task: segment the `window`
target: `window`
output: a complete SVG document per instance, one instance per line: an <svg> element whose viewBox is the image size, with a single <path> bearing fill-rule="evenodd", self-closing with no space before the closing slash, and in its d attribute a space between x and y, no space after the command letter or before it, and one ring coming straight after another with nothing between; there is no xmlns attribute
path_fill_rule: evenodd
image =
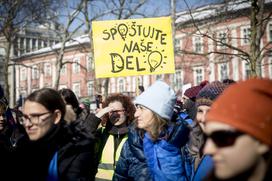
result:
<svg viewBox="0 0 272 181"><path fill-rule="evenodd" d="M225 47L227 46L223 45L227 43L227 33L225 32L219 32L218 35L218 41L219 39L218 45L218 49L222 49L227 48Z"/></svg>
<svg viewBox="0 0 272 181"><path fill-rule="evenodd" d="M42 47L42 40L40 39L38 39L38 49L41 49Z"/></svg>
<svg viewBox="0 0 272 181"><path fill-rule="evenodd" d="M180 50L181 48L181 38L179 37L180 38L176 37L175 40L174 47L175 45L175 50Z"/></svg>
<svg viewBox="0 0 272 181"><path fill-rule="evenodd" d="M199 36L194 36L193 39L194 51L197 53L201 53L203 51L202 44L202 38Z"/></svg>
<svg viewBox="0 0 272 181"><path fill-rule="evenodd" d="M249 78L251 74L250 65L248 62L245 62L244 65L244 78L247 79Z"/></svg>
<svg viewBox="0 0 272 181"><path fill-rule="evenodd" d="M204 79L204 68L202 67L195 67L194 70L194 79L195 85L199 85Z"/></svg>
<svg viewBox="0 0 272 181"><path fill-rule="evenodd" d="M163 80L163 78L162 74L158 74L160 75L156 75L156 80Z"/></svg>
<svg viewBox="0 0 272 181"><path fill-rule="evenodd" d="M25 47L24 46L24 38L20 38L20 45L19 49L20 51L20 55L24 54Z"/></svg>
<svg viewBox="0 0 272 181"><path fill-rule="evenodd" d="M86 57L87 65L87 71L90 72L93 70L94 70L94 63L93 59L91 55L87 55Z"/></svg>
<svg viewBox="0 0 272 181"><path fill-rule="evenodd" d="M268 37L269 37L268 41L271 42L272 42L272 22L268 24Z"/></svg>
<svg viewBox="0 0 272 181"><path fill-rule="evenodd" d="M67 65L68 64L64 64L61 69L60 73L62 74L60 75L66 75Z"/></svg>
<svg viewBox="0 0 272 181"><path fill-rule="evenodd" d="M36 65L32 67L32 79L34 79L34 80L39 78L39 71L37 66Z"/></svg>
<svg viewBox="0 0 272 181"><path fill-rule="evenodd" d="M73 92L77 95L75 96L80 97L80 83L74 83L73 86Z"/></svg>
<svg viewBox="0 0 272 181"><path fill-rule="evenodd" d="M25 81L27 77L27 70L28 69L24 68L19 69L21 70L20 73L20 77L21 79L20 78L21 81Z"/></svg>
<svg viewBox="0 0 272 181"><path fill-rule="evenodd" d="M248 44L250 41L251 31L250 27L245 27L243 28L242 29L242 33L241 31L242 38L241 36L242 43L240 44L244 45Z"/></svg>
<svg viewBox="0 0 272 181"><path fill-rule="evenodd" d="M87 92L88 96L92 97L94 94L94 82L92 81L88 81L87 86Z"/></svg>
<svg viewBox="0 0 272 181"><path fill-rule="evenodd" d="M123 78L122 78L118 80L118 89L120 93L124 92L125 90L125 82Z"/></svg>
<svg viewBox="0 0 272 181"><path fill-rule="evenodd" d="M73 60L73 73L79 73L80 71L80 60L81 59L77 58Z"/></svg>
<svg viewBox="0 0 272 181"><path fill-rule="evenodd" d="M178 90L182 88L183 81L182 80L182 70L176 70L176 72L173 77L172 82L174 83L175 89L176 90Z"/></svg>
<svg viewBox="0 0 272 181"><path fill-rule="evenodd" d="M26 52L30 52L30 38L26 38Z"/></svg>
<svg viewBox="0 0 272 181"><path fill-rule="evenodd" d="M36 41L36 39L32 39L32 51L33 51L37 50Z"/></svg>
<svg viewBox="0 0 272 181"><path fill-rule="evenodd" d="M45 76L51 76L51 64L49 63L45 63L44 66L44 72Z"/></svg>
<svg viewBox="0 0 272 181"><path fill-rule="evenodd" d="M226 63L222 63L218 65L218 69L219 73L218 72L219 78L219 80L222 81L223 81L223 80L228 78L228 64Z"/></svg>

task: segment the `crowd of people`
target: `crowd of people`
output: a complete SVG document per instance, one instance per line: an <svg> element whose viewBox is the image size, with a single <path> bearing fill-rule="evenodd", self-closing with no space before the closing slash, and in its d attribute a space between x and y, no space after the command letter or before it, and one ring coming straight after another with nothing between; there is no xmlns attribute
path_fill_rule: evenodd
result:
<svg viewBox="0 0 272 181"><path fill-rule="evenodd" d="M244 180L265 181L272 180L272 80L259 78L254 78L243 81L237 81L229 80L209 82L205 81L184 91L180 94L175 92L166 82L158 80L134 98L128 96L121 93L114 93L103 99L99 97L98 109L92 113L89 108L90 103L87 99L80 102L72 90L68 89L55 90L50 88L44 88L34 91L26 97L21 109L10 108L1 86L0 90L0 138L1 180L60 181L91 180L104 181L108 180L121 181L184 181L219 180Z"/></svg>

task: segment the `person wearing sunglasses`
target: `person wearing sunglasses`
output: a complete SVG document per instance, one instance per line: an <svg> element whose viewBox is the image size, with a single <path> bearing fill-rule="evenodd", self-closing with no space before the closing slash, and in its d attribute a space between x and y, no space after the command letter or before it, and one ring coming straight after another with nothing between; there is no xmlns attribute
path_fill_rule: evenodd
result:
<svg viewBox="0 0 272 181"><path fill-rule="evenodd" d="M182 166L182 161L180 147L180 143L183 143L182 139L188 139L181 136L184 129L179 129L182 124L177 124L172 120L174 112L174 106L176 102L176 96L174 90L166 83L162 81L157 81L146 89L143 93L136 97L134 102L136 106L135 120L131 126L130 124L128 138L124 145L119 159L116 168L113 179L114 181L123 180L128 180L147 181L152 180L159 181L176 180L174 181L185 180L184 170Z"/></svg>
<svg viewBox="0 0 272 181"><path fill-rule="evenodd" d="M22 163L17 164L22 164L20 170L18 170L20 176L20 180L90 180L94 180L95 171L96 169L93 163L94 157L94 144L93 140L76 137L72 133L64 119L65 111L65 104L60 94L55 90L48 88L42 88L31 93L26 99L23 106L23 116L20 122L24 127L29 138L30 142L23 148L21 157L26 159Z"/></svg>
<svg viewBox="0 0 272 181"><path fill-rule="evenodd" d="M252 180L265 181L272 180L272 96L272 80L256 78L239 82L228 87L218 98L211 107L207 115L205 132L207 139L204 149L204 154L211 155L214 162L214 168L212 173L209 178L211 180Z"/></svg>

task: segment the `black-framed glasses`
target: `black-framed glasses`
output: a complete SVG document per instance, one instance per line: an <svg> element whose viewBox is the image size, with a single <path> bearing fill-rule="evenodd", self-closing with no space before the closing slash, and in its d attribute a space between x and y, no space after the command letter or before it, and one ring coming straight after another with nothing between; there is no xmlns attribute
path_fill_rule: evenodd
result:
<svg viewBox="0 0 272 181"><path fill-rule="evenodd" d="M208 140L210 138L215 145L220 148L223 147L225 147L232 146L235 142L238 137L244 134L244 133L238 131L222 130L218 130L220 131L215 131L208 135L206 133L205 135Z"/></svg>
<svg viewBox="0 0 272 181"><path fill-rule="evenodd" d="M25 113L21 118L20 120L19 118L19 123L23 125L25 125L27 122L28 121L33 124L36 124L37 125L48 119L50 116L47 117L42 119L41 116L51 113L52 112L47 111L49 112L39 113L37 113L29 115L25 115Z"/></svg>

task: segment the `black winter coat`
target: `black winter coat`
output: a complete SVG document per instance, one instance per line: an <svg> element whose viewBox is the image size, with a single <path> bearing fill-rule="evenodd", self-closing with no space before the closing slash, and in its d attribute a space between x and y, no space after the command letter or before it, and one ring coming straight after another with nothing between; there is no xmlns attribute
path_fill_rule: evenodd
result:
<svg viewBox="0 0 272 181"><path fill-rule="evenodd" d="M27 145L25 145L24 149L19 150L19 155L17 163L17 170L20 180L37 181L41 181L46 180L48 174L48 170L50 162L52 158L56 151L58 152L58 157L57 161L58 167L58 177L60 181L74 181L78 180L82 181L89 180L94 180L96 168L93 162L95 156L94 151L94 144L93 140L89 139L83 139L82 136L79 137L71 132L68 126L63 123L59 127L55 129L47 135L41 140L35 142L31 142Z"/></svg>

